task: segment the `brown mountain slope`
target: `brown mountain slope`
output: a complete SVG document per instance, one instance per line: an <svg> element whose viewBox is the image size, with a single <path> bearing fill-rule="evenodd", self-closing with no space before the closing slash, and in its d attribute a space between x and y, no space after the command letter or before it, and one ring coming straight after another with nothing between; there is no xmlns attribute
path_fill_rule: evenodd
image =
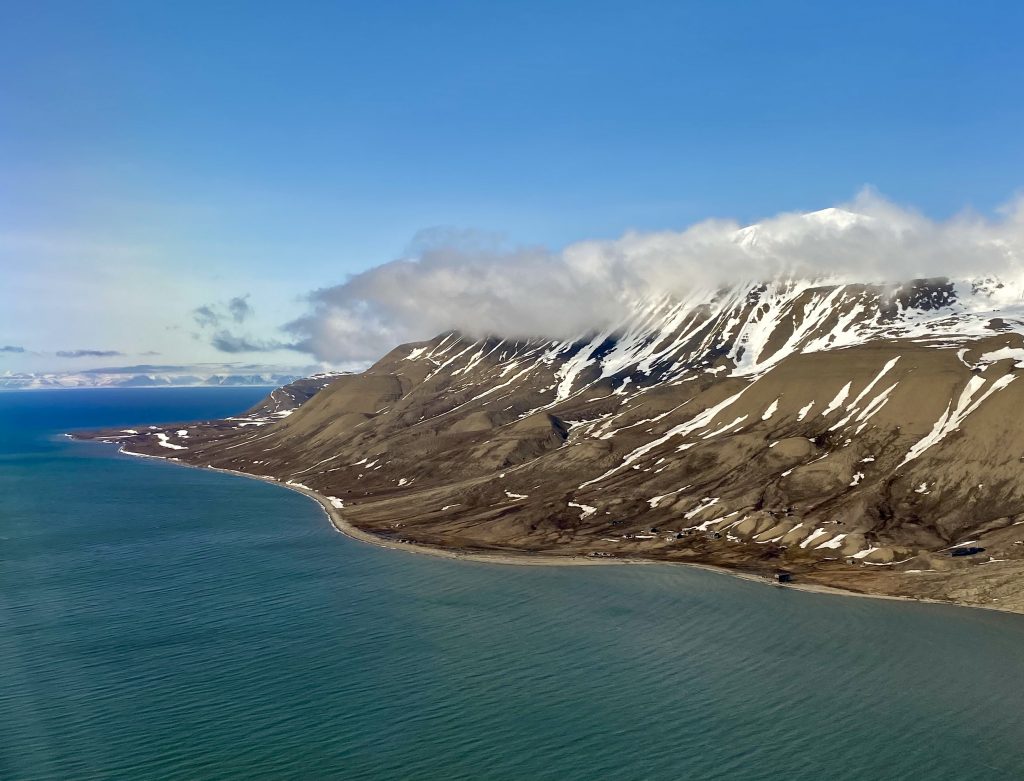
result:
<svg viewBox="0 0 1024 781"><path fill-rule="evenodd" d="M785 295L760 285L690 306L661 302L614 331L575 342L472 340L453 334L396 349L363 374L339 377L292 411L263 411L227 422L94 435L119 441L129 450L290 481L332 498L351 524L386 538L454 548L661 559L707 563L770 576L781 567L801 581L875 593L927 597L1024 610L1024 380L1018 382L1024 339L988 318L961 310L948 282L913 283L887 295L877 288L795 287Z"/></svg>

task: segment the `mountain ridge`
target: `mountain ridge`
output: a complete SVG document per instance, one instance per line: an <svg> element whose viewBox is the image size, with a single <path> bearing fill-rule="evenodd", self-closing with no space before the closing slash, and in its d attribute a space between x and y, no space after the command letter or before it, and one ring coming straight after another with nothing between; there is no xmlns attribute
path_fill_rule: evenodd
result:
<svg viewBox="0 0 1024 781"><path fill-rule="evenodd" d="M365 372L335 379L283 415L130 433L100 432L129 450L264 476L307 487L334 502L352 525L385 538L463 550L524 551L706 563L769 576L781 568L802 581L874 593L934 598L1023 609L1024 521L1024 424L1015 413L1024 401L1018 366L1024 359L1024 323L1013 292L997 280L954 281L939 278L892 285L850 285L791 280L742 284L677 300L664 298L643 303L625 323L572 340L471 339L454 332L394 349Z"/></svg>

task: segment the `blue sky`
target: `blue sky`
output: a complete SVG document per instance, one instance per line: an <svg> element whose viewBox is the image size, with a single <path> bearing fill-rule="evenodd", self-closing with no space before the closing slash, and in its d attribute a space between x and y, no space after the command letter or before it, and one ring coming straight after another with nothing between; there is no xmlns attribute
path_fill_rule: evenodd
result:
<svg viewBox="0 0 1024 781"><path fill-rule="evenodd" d="M1024 9L1019 3L625 2L414 3L104 2L43 0L0 8L0 266L0 345L24 346L26 353L0 353L0 369L84 366L55 352L84 349L121 352L126 363L152 351L173 362L255 357L216 350L192 310L247 294L252 316L222 325L263 348L281 337L276 327L304 312L304 294L405 254L418 232L440 226L502 235L509 245L561 246L582 239L615 237L627 230L678 229L706 217L730 217L745 224L782 211L819 209L851 198L864 184L938 219L968 207L987 213L1014 196L1024 181L1024 47L1019 45ZM309 355L283 350L258 352L263 360L308 364Z"/></svg>

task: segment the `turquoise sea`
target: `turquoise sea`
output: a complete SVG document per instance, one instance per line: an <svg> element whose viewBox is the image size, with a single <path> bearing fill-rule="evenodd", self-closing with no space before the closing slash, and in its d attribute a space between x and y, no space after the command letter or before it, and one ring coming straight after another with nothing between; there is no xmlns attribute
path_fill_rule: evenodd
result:
<svg viewBox="0 0 1024 781"><path fill-rule="evenodd" d="M0 392L0 779L26 779L580 779L1024 779L1024 617L977 610L808 594L681 567L520 567L450 561L359 544L333 531L315 502L267 483L116 454L114 447L68 441L60 433L75 428L214 417L243 410L266 391L258 389L158 389Z"/></svg>

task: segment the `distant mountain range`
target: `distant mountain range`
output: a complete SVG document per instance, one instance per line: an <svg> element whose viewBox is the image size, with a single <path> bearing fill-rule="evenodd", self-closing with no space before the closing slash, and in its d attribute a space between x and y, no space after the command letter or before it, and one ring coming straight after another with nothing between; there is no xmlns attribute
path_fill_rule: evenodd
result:
<svg viewBox="0 0 1024 781"><path fill-rule="evenodd" d="M55 372L11 372L0 374L0 389L93 388L201 386L278 386L289 384L316 371L311 368L288 368L232 364L162 365L144 365L109 367L77 371Z"/></svg>

